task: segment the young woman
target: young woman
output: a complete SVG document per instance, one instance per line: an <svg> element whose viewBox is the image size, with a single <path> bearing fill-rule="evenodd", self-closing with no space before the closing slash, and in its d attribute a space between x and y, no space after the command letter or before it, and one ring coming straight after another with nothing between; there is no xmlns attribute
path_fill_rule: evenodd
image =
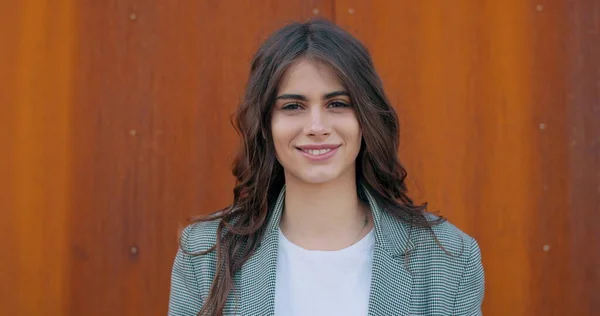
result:
<svg viewBox="0 0 600 316"><path fill-rule="evenodd" d="M426 205L415 205L408 196L405 182L406 172L398 160L399 126L397 116L386 97L370 56L364 46L344 30L325 20L287 25L275 33L263 44L253 59L245 97L237 113L237 127L242 137L241 147L232 170L237 180L231 206L187 226L181 235L181 244L173 265L169 315L480 315L484 291L484 275L477 242L442 218L426 212Z"/></svg>

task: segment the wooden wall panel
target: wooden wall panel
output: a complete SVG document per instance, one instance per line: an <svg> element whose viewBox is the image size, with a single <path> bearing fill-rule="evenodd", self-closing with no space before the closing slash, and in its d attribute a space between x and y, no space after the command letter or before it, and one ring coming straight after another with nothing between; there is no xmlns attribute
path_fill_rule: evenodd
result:
<svg viewBox="0 0 600 316"><path fill-rule="evenodd" d="M17 64L17 52L13 45L18 42L18 34L14 30L14 26L19 24L19 6L15 3L1 3L0 8L0 122L0 216L3 216L0 220L0 251L1 255L0 264L0 284L11 285L16 285L18 274L13 272L18 270L18 263L16 259L9 260L3 259L9 254L16 254L19 247L15 228L17 220L16 203L15 199L16 193L14 182L16 175L15 165L16 161L14 133L16 129L15 120L16 114L15 99ZM4 298L13 298L14 289L10 286L0 286L0 309L0 314L16 315L19 309L17 302L5 303ZM1 12L10 12L14 14L2 14Z"/></svg>
<svg viewBox="0 0 600 316"><path fill-rule="evenodd" d="M486 274L485 315L564 315L572 313L586 315L598 313L598 301L593 295L600 287L598 261L600 239L592 227L598 223L598 164L599 152L597 123L600 119L598 87L591 89L598 81L598 48L599 6L589 1L468 1L456 2L434 1L377 1L337 0L336 5L336 21L363 40L371 51L388 92L400 115L403 136L400 154L408 169L411 189L418 199L430 201L430 210L440 212L480 242ZM584 253L589 246L593 253Z"/></svg>
<svg viewBox="0 0 600 316"><path fill-rule="evenodd" d="M569 221L573 214L569 206L567 191L569 180L565 176L570 173L568 165L568 149L569 137L567 128L566 113L571 105L565 101L570 89L567 83L566 73L568 53L564 48L567 34L567 3L563 1L544 1L538 3L532 2L527 6L529 15L528 28L527 32L530 38L532 59L529 66L532 71L531 104L538 129L534 136L534 149L538 154L536 161L535 193L532 197L535 204L531 210L525 210L533 220L531 241L532 247L529 255L532 268L531 280L533 293L530 301L532 312L537 314L560 315L574 314L585 315L578 305L573 305L563 298L580 296L564 285L570 278L568 268L572 260L576 261L580 258L570 258L568 241L570 237Z"/></svg>
<svg viewBox="0 0 600 316"><path fill-rule="evenodd" d="M575 314L588 315L600 314L600 240L600 146L600 2L593 0L568 1L565 10L567 16L566 31L566 39L563 46L567 53L565 75L568 92L565 96L565 101L569 106L565 114L568 142L565 147L568 153L568 166L569 172L566 176L568 180L568 221L570 237L567 241L568 255L572 259L568 264L568 296L568 302Z"/></svg>
<svg viewBox="0 0 600 316"><path fill-rule="evenodd" d="M72 46L75 28L73 24L73 8L70 1L21 1L17 4L8 4L7 19L13 24L2 32L10 33L2 37L2 54L1 111L0 124L6 132L2 139L11 139L2 145L2 156L8 157L8 165L2 165L2 171L8 171L0 182L0 191L10 194L1 202L3 227L0 233L3 246L0 268L3 289L0 306L0 315L59 315L63 313L67 300L68 274L69 262L66 255L67 235L67 206L70 192L69 183L69 166L71 149L70 136L70 109L72 105Z"/></svg>
<svg viewBox="0 0 600 316"><path fill-rule="evenodd" d="M188 216L210 213L230 202L233 180L229 170L238 139L229 121L241 98L252 54L266 34L290 21L313 16L315 7L320 15L331 15L331 3L327 1L182 1L171 3L156 1L113 1L79 2L77 20L80 31L77 43L76 104L74 111L74 192L69 219L72 263L69 312L73 315L133 315L164 314L168 298L170 271L176 249L178 229Z"/></svg>

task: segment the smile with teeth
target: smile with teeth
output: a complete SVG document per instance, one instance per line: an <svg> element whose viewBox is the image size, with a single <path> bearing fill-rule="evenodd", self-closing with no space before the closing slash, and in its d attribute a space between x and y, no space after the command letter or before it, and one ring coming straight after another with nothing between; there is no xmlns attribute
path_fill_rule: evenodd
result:
<svg viewBox="0 0 600 316"><path fill-rule="evenodd" d="M311 155L317 156L326 154L327 153L331 151L331 149L329 148L327 149L301 149L302 151Z"/></svg>

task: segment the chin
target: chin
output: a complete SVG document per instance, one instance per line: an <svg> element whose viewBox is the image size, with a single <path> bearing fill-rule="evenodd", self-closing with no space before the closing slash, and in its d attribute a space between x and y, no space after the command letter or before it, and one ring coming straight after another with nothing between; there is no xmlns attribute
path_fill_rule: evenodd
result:
<svg viewBox="0 0 600 316"><path fill-rule="evenodd" d="M334 180L334 178L332 177L301 177L300 180L305 183L310 184L322 184L330 182Z"/></svg>
<svg viewBox="0 0 600 316"><path fill-rule="evenodd" d="M315 173L311 172L305 172L307 173L297 175L297 178L303 182L310 184L322 184L330 182L338 178L340 174L333 172L319 172Z"/></svg>

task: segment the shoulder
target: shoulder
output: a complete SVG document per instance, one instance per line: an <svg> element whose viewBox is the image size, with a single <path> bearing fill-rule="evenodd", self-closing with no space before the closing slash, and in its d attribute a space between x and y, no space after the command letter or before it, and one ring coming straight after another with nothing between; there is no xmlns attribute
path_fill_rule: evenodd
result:
<svg viewBox="0 0 600 316"><path fill-rule="evenodd" d="M459 228L449 221L445 220L439 223L435 223L439 218L440 217L426 212L425 217L429 223L434 223L430 228L424 227L412 228L411 238L417 248L434 249L438 249L443 253L448 254L454 257L469 257L472 252L479 252L479 247L477 241L471 236Z"/></svg>
<svg viewBox="0 0 600 316"><path fill-rule="evenodd" d="M421 269L421 278L432 284L439 282L447 293L453 293L453 314L466 314L481 315L481 307L485 290L485 277L480 248L477 240L446 220L433 226L429 232L420 228L415 236L417 252L426 257L428 269ZM426 214L427 221L436 221L438 217L431 214ZM444 293L438 292L440 298ZM412 266L416 271L419 267ZM439 244L435 242L436 238Z"/></svg>
<svg viewBox="0 0 600 316"><path fill-rule="evenodd" d="M424 275L434 275L438 277L444 276L453 279L462 275L466 268L472 265L481 265L481 259L480 249L477 240L447 220L435 223L439 218L435 215L428 213L425 216L428 222L432 223L432 227L418 227L402 222L397 225L404 225L404 229L408 229L411 246L408 255L411 262L411 266L415 265L414 269L419 271Z"/></svg>
<svg viewBox="0 0 600 316"><path fill-rule="evenodd" d="M425 214L426 219L434 225L430 227L415 227L403 222L398 224L409 230L410 240L412 247L405 257L407 268L411 273L413 285L416 289L413 299L429 310L443 309L445 314L459 314L480 315L479 311L484 294L485 280L478 241L447 220L435 224L439 218L432 214ZM432 300L438 302L435 307L429 305Z"/></svg>
<svg viewBox="0 0 600 316"><path fill-rule="evenodd" d="M472 236L466 233L451 222L445 219L444 221L431 227L434 234L441 246L445 248L450 253L455 255L468 256L471 252L475 251L479 252L479 247L476 239ZM425 216L428 221L433 222L439 219L439 217L433 214L427 213ZM429 235L430 239L432 237L430 233Z"/></svg>
<svg viewBox="0 0 600 316"><path fill-rule="evenodd" d="M216 240L216 233L219 222L218 220L205 222L195 222L184 227L180 234L179 248L174 263L172 272L170 308L170 313L177 314L189 314L200 309L203 299L208 296L215 269L216 255L212 252L205 253L212 248Z"/></svg>
<svg viewBox="0 0 600 316"><path fill-rule="evenodd" d="M220 220L212 220L214 221L197 222L190 224L184 228L181 234L181 248L186 252L192 253L203 252L208 250L215 245L216 241L217 230Z"/></svg>
<svg viewBox="0 0 600 316"><path fill-rule="evenodd" d="M409 268L413 274L415 283L430 290L432 294L442 297L452 296L457 297L458 293L470 292L475 293L459 298L474 297L480 301L483 294L484 280L484 270L482 265L480 249L477 240L466 233L449 221L445 220L430 227L412 227L410 237L413 247L407 257ZM426 218L429 222L434 222L440 218L427 213Z"/></svg>

